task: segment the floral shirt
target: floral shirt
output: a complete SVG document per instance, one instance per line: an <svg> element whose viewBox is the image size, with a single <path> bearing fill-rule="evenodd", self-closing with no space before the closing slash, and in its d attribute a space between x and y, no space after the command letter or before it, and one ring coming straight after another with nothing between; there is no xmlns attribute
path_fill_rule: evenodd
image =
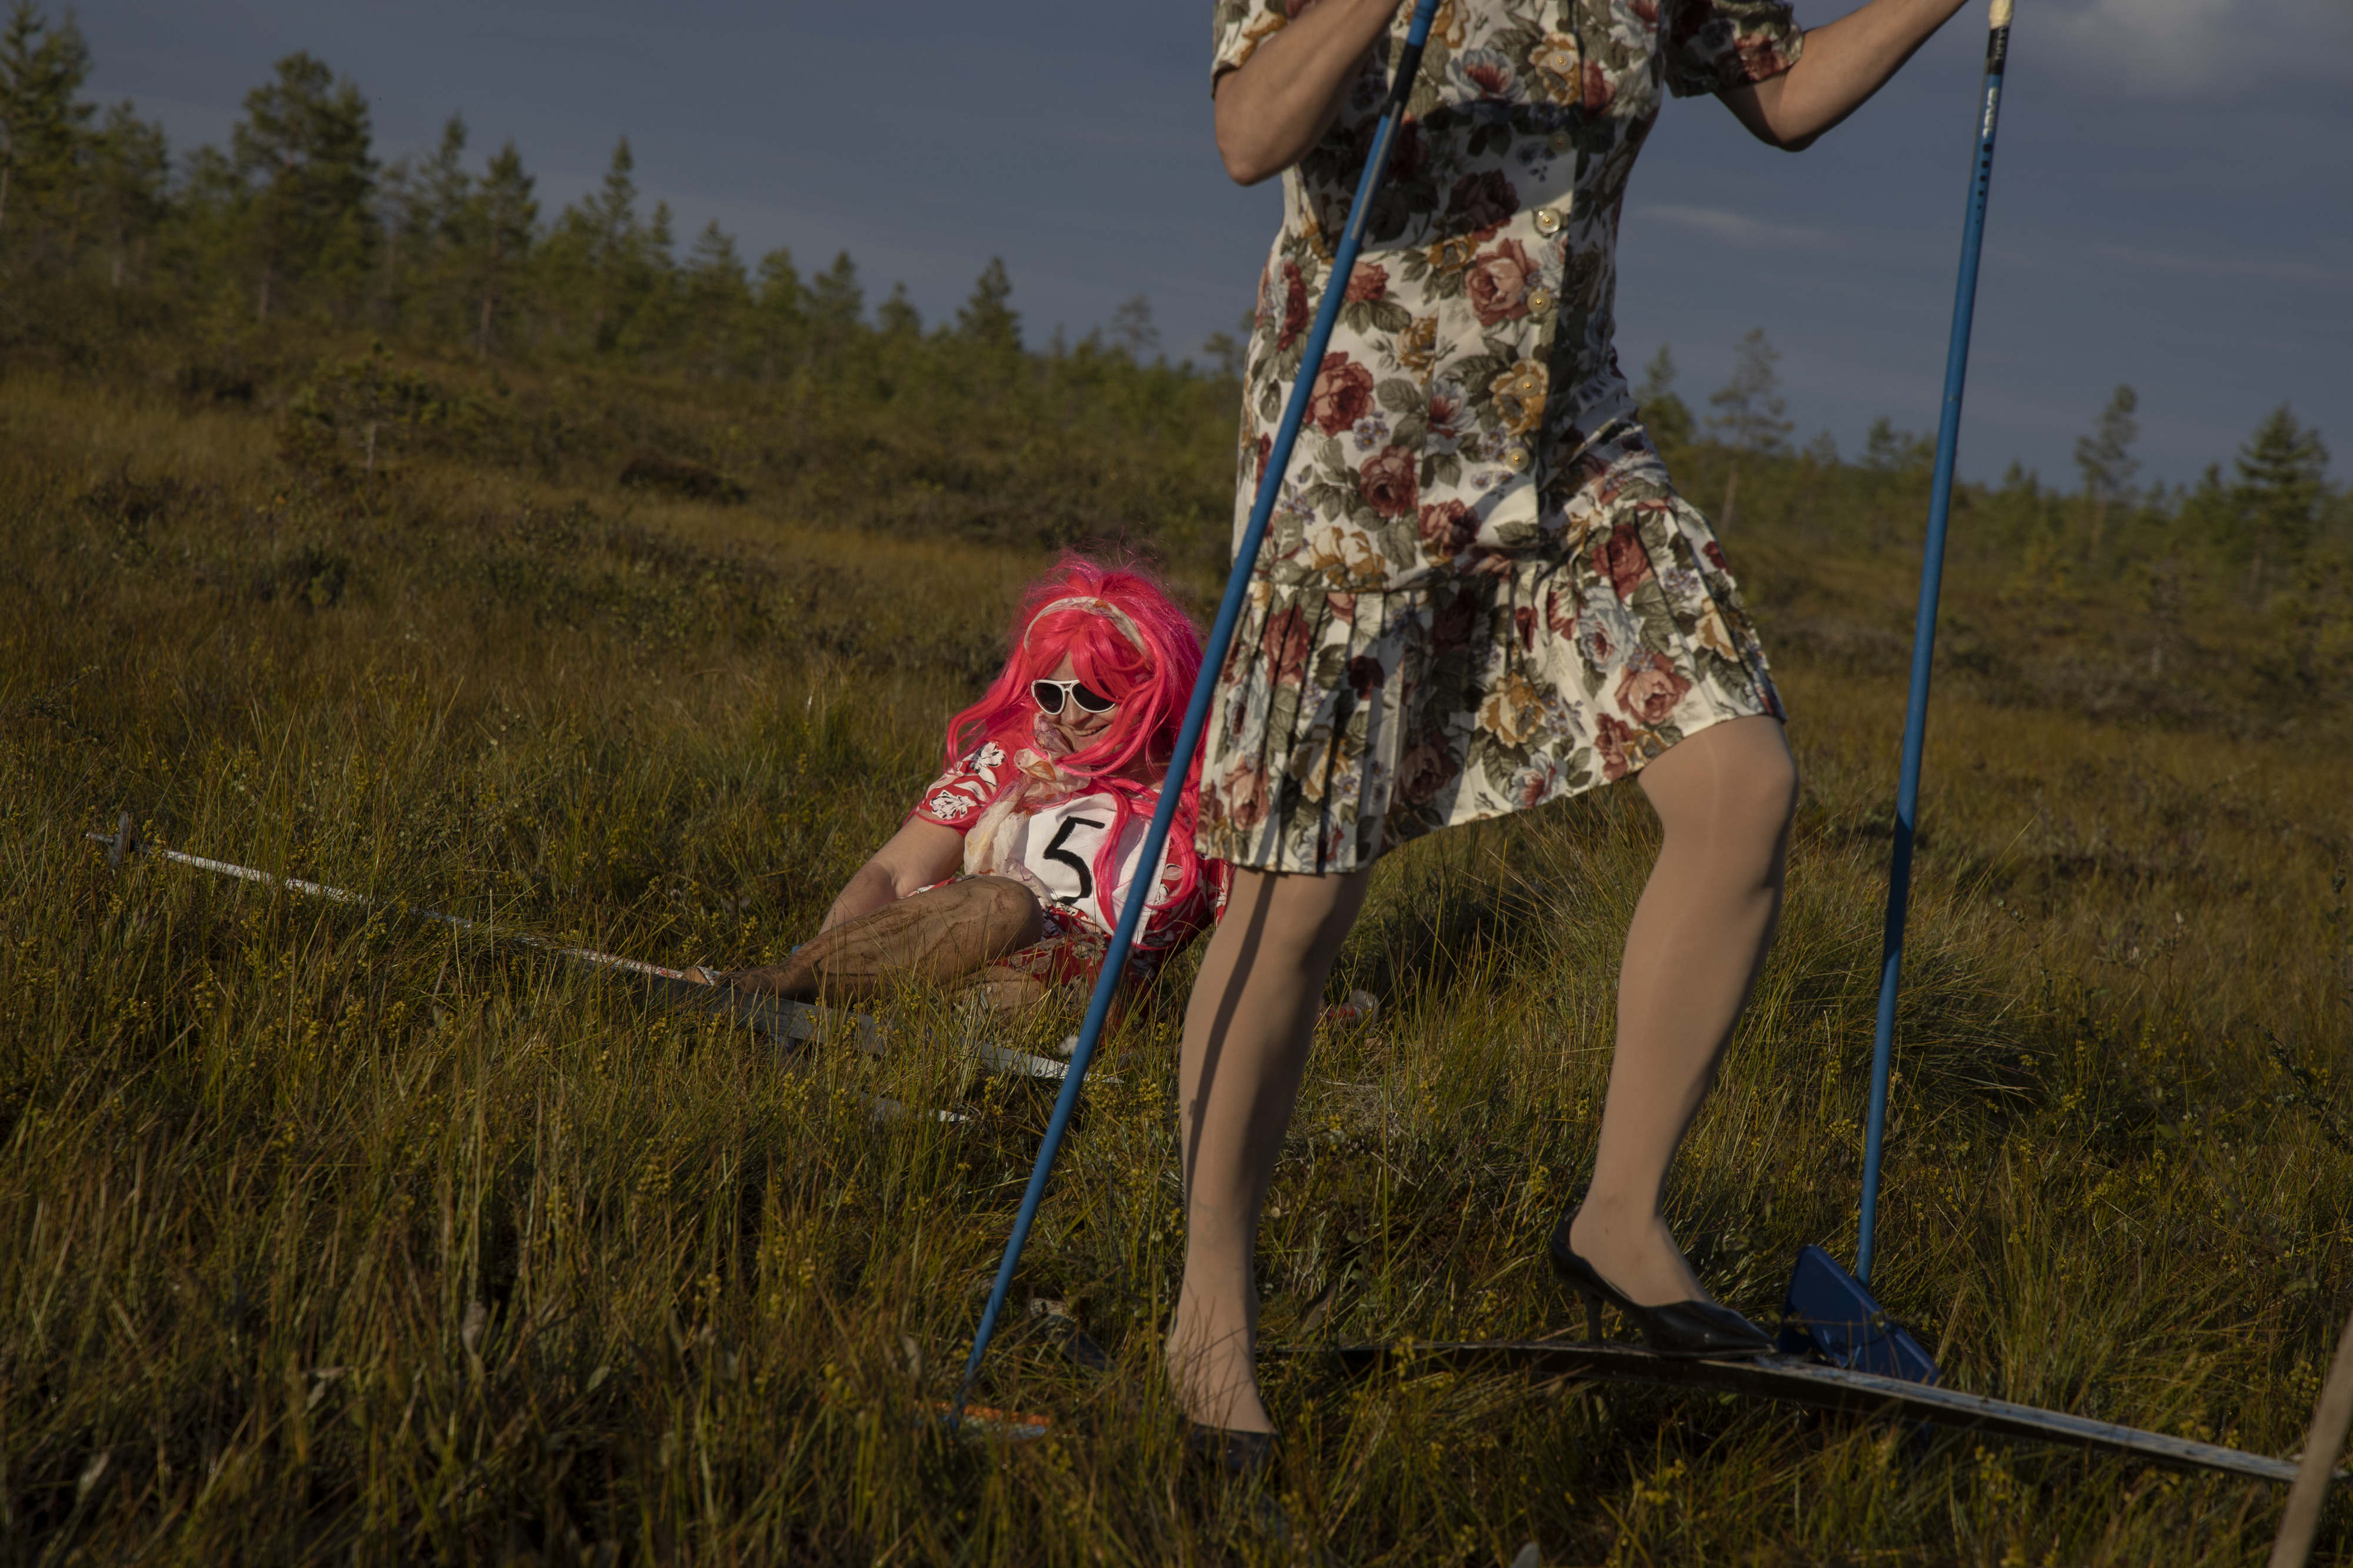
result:
<svg viewBox="0 0 2353 1568"><path fill-rule="evenodd" d="M1115 877L1108 887L1097 874L1105 835L1118 819L1110 793L1069 784L1048 757L1028 748L1011 755L993 741L978 747L933 782L913 815L966 834L963 874L1007 876L1031 889L1047 916L1041 942L1006 962L1050 980L1091 979L1099 969L1142 858L1142 847L1157 793L1143 794L1120 834ZM1214 921L1224 904L1230 872L1223 860L1204 860L1194 889L1181 899L1175 896L1180 877L1166 849L1158 869L1159 897L1146 905L1124 977L1141 984Z"/></svg>
<svg viewBox="0 0 2353 1568"><path fill-rule="evenodd" d="M1680 96L1715 92L1788 70L1803 45L1788 6L1775 0L1448 0L1440 7L1414 91L1314 393L1261 564L1279 583L1313 581L1344 593L1409 587L1432 572L1533 547L1558 521L1559 500L1628 460L1652 463L1613 350L1614 248L1626 182L1666 90ZM1245 523L1353 196L1411 12L1401 4L1388 41L1347 89L1333 127L1284 177L1285 216L1262 274L1248 360L1236 531ZM1216 0L1216 72L1237 68L1306 5L1303 0Z"/></svg>

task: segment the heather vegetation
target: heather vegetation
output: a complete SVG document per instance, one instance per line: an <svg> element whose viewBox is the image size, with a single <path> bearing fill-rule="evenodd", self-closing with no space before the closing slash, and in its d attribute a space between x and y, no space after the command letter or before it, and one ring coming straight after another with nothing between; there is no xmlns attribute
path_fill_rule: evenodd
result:
<svg viewBox="0 0 2353 1568"><path fill-rule="evenodd" d="M1140 302L1080 343L1029 344L995 263L955 321L926 329L902 295L870 306L852 263L744 262L714 229L681 258L620 156L597 196L547 217L516 150L380 162L357 89L301 56L256 90L228 150L174 151L131 109L90 110L71 27L20 4L0 33L0 1543L8 1561L1508 1563L1531 1540L1546 1563L2259 1562L2280 1500L2261 1485L1672 1393L1420 1374L1337 1384L1305 1362L1271 1367L1283 1533L1249 1492L1188 1471L1155 1354L1177 1263L1170 996L1115 1030L1040 1221L982 1398L1052 1418L1041 1441L950 1436L922 1413L950 1392L1047 1109L1036 1091L974 1070L974 1025L918 991L884 1006L885 1055L777 1046L543 956L139 859L115 870L83 836L129 809L153 841L667 962L764 963L797 942L935 766L940 725L995 667L1015 590L1063 545L1144 554L1205 609L1223 575L1235 395L1229 342L1170 363ZM2353 513L2318 437L2283 408L2189 488L2142 484L2134 395L2087 411L2076 474L1961 487L1931 743L1877 1281L1958 1386L2282 1455L2296 1448L2353 1284ZM1373 991L1381 1015L1324 1037L1262 1242L1269 1342L1536 1334L1576 1321L1538 1264L1542 1234L1586 1172L1608 1057L1615 953L1655 832L1637 795L1609 793L1419 844L1388 864L1335 987ZM1798 436L1761 334L1712 395L1652 363L1641 396L1683 487L1717 513L1782 678L1806 782L1784 935L1675 1184L1672 1217L1712 1286L1768 1318L1798 1243L1851 1254L1895 746L1930 451L1884 423L1852 457ZM1056 1014L987 1037L1040 1051L1069 1028ZM1071 1319L1110 1351L1107 1373L1063 1353ZM876 1097L969 1118L875 1120Z"/></svg>

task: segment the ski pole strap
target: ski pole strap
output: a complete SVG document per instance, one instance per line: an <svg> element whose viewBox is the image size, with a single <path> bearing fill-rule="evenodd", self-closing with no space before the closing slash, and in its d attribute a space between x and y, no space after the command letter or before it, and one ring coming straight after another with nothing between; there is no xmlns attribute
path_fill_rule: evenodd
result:
<svg viewBox="0 0 2353 1568"><path fill-rule="evenodd" d="M1141 868L1158 867L1181 792L1186 788L1212 699L1231 644L1259 553L1365 232L1366 225L1414 84L1439 0L1417 0L1385 107L1377 124L1281 423L1271 443L1248 522L1237 545L1235 560L1140 856ZM948 1417L955 1425L974 1386L1124 967L1137 926L1157 875L1137 875L1125 900L967 1359L961 1385Z"/></svg>

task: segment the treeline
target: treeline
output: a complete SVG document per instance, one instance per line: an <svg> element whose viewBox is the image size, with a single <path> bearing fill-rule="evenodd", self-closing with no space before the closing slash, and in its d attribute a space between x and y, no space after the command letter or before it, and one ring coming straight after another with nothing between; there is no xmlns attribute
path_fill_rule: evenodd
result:
<svg viewBox="0 0 2353 1568"><path fill-rule="evenodd" d="M247 98L227 144L180 153L128 102L103 110L85 99L91 55L75 25L14 0L0 28L0 357L171 384L198 402L246 404L280 418L282 455L308 478L381 483L406 461L427 457L524 468L562 482L652 481L701 495L754 498L788 514L842 525L1051 544L1162 535L1188 552L1207 548L1230 506L1234 345L1212 341L1208 368L1168 363L1141 296L1076 342L1026 346L1006 267L991 259L953 319L927 328L901 286L875 301L848 254L806 270L781 247L750 261L715 223L681 247L669 205L642 197L623 140L598 190L548 216L520 152L511 142L481 159L454 116L427 156L380 159L362 90L306 52L287 56Z"/></svg>
<svg viewBox="0 0 2353 1568"><path fill-rule="evenodd" d="M2330 454L2318 430L2303 426L2286 404L2271 411L2243 440L2229 465L2211 463L2195 484L2141 483L2137 392L2120 384L2073 445L2077 486L2054 488L2014 461L1999 487L1959 486L1956 504L1973 520L1956 532L1956 548L2001 555L2056 576L2094 576L2133 565L2223 576L2248 603L2260 604L2275 590L2302 586L2315 567L2341 574L2353 555L2353 496L2327 479ZM1707 415L1697 416L1675 389L1677 372L1670 350L1659 350L1636 393L1647 420L1689 493L1713 505L1719 528L1734 533L1761 484L1784 526L1846 542L1889 543L1915 537L1925 521L1919 504L1936 457L1934 437L1897 429L1884 416L1874 422L1856 459L1844 461L1827 431L1798 448L1776 369L1778 353L1759 328L1738 344L1731 378L1706 397Z"/></svg>
<svg viewBox="0 0 2353 1568"><path fill-rule="evenodd" d="M514 142L476 161L463 118L452 116L430 155L380 161L362 90L307 52L290 55L247 97L227 147L203 146L175 160L162 130L126 101L101 110L83 97L92 58L71 17L55 22L29 0L15 0L0 35L0 331L11 342L72 341L110 327L170 324L222 333L274 324L354 329L503 358L607 358L704 377L772 380L837 356L866 333L914 336L923 326L902 286L871 311L856 266L847 253L807 275L782 247L749 262L715 221L681 248L666 202L645 209L624 138L598 191L547 217ZM999 352L1021 348L1005 268L991 261L952 331ZM1132 353L1155 345L1147 307L1129 306L1119 342Z"/></svg>
<svg viewBox="0 0 2353 1568"><path fill-rule="evenodd" d="M1025 347L1005 267L990 260L955 320L928 331L902 287L873 305L849 255L807 271L782 247L751 261L714 222L681 249L667 204L645 207L624 139L599 189L548 217L512 142L479 159L455 116L428 156L380 160L361 89L306 52L287 56L247 97L227 144L174 155L162 131L127 102L102 109L84 97L92 58L77 26L13 0L0 35L0 346L77 363L178 358L184 384L291 408L299 451L317 456L325 428L367 468L396 427L450 416L455 361L495 373L593 364L703 383L775 386L790 400L789 436L764 453L737 453L652 415L545 407L524 422L501 395L472 401L483 457L525 447L549 470L612 442L681 449L713 465L774 475L769 488L836 516L1050 542L1152 531L1189 534L1206 558L1221 549L1229 497L1236 342L1220 332L1204 345L1205 367L1168 364L1140 296L1076 346ZM2353 551L2353 504L2327 478L2327 448L2283 405L2193 486L2140 484L2136 395L2121 386L2076 443L2076 483L2054 486L2015 468L2000 487L1963 489L1973 519L1955 541L2051 572L2094 577L2137 562L2193 571L2255 604ZM1778 385L1774 348L1758 331L1738 346L1733 376L1694 413L1662 350L1638 395L1683 485L1736 537L1762 523L1840 546L1896 542L1916 532L1932 442L1880 420L1852 461L1824 435L1800 447ZM443 360L429 385L350 349L372 337Z"/></svg>

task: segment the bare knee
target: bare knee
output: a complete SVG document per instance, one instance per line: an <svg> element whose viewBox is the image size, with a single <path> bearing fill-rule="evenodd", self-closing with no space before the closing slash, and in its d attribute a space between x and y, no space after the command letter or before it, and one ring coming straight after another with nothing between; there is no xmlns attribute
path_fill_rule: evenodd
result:
<svg viewBox="0 0 2353 1568"><path fill-rule="evenodd" d="M983 921L987 933L986 944L993 958L1030 945L1043 937L1043 909L1035 895L1022 883L1008 878L989 876L968 879L955 885Z"/></svg>

